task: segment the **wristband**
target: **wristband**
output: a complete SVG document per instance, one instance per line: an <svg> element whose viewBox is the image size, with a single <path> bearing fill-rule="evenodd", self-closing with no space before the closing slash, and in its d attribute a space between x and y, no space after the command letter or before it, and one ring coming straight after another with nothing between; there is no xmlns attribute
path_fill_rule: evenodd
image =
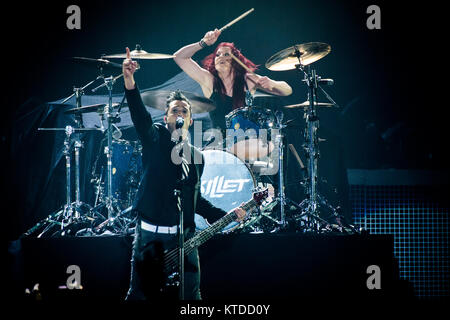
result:
<svg viewBox="0 0 450 320"><path fill-rule="evenodd" d="M206 48L207 46L207 45L203 40L202 38L199 42L199 44L202 48Z"/></svg>

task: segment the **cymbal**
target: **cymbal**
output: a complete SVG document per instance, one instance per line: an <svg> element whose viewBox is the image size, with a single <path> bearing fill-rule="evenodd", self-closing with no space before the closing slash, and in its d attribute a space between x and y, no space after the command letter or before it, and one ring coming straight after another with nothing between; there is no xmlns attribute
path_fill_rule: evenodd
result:
<svg viewBox="0 0 450 320"><path fill-rule="evenodd" d="M284 108L306 108L310 106L310 102L309 101L305 101L305 102L298 104L296 104L284 106ZM331 107L334 105L330 103L317 102L313 105L320 107Z"/></svg>
<svg viewBox="0 0 450 320"><path fill-rule="evenodd" d="M122 65L120 64L111 62L105 59L97 59L81 57L72 57L72 59L77 61L80 62L86 63L92 65L96 65L99 67L105 67L122 68Z"/></svg>
<svg viewBox="0 0 450 320"><path fill-rule="evenodd" d="M165 111L167 98L172 91L160 90L153 91L149 91L141 93L142 99L145 105L161 110ZM179 91L190 101L192 109L192 114L197 114L211 111L215 109L215 105L211 100L204 97L199 96L193 93L185 91Z"/></svg>
<svg viewBox="0 0 450 320"><path fill-rule="evenodd" d="M75 128L75 127L71 129L73 132L86 131L100 131L103 129L97 128ZM38 128L38 131L65 131L68 129L66 128Z"/></svg>
<svg viewBox="0 0 450 320"><path fill-rule="evenodd" d="M141 49L136 49L130 52L130 57L136 59L168 59L176 57L173 55L157 53L149 53ZM125 59L126 57L126 53L120 53L122 54L117 54L101 56L104 58L120 58Z"/></svg>
<svg viewBox="0 0 450 320"><path fill-rule="evenodd" d="M265 65L269 70L276 71L280 71L296 69L296 65L300 63L303 65L308 65L322 58L328 54L332 50L329 44L318 42L311 42L292 46L280 51L268 59ZM297 56L298 51L300 54L300 62Z"/></svg>
<svg viewBox="0 0 450 320"><path fill-rule="evenodd" d="M105 108L106 104L95 104L93 105L84 106L79 108L73 108L65 111L64 113L67 114L88 113L91 112L96 112L100 114L103 114L104 112L104 106ZM120 104L118 103L113 103L112 105L114 109L116 107Z"/></svg>
<svg viewBox="0 0 450 320"><path fill-rule="evenodd" d="M254 98L263 97L278 97L278 96L271 94L266 93L261 91L256 91L253 95Z"/></svg>

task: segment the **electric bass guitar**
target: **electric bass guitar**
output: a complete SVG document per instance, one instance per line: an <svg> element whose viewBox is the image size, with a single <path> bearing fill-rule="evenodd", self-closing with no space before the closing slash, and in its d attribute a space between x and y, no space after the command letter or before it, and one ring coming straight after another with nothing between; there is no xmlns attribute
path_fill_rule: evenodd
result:
<svg viewBox="0 0 450 320"><path fill-rule="evenodd" d="M205 243L229 224L237 219L237 214L233 211L220 219L207 228L197 233L191 238L184 242L184 255L187 256L196 248ZM166 286L178 285L178 279L177 281L180 249L176 248L166 252L165 251L163 260L164 268L164 272L167 276L167 282ZM263 201L267 198L269 194L267 188L257 191L252 194L252 198L241 206L240 207L246 211L246 219L250 218L254 213L256 207L260 206Z"/></svg>

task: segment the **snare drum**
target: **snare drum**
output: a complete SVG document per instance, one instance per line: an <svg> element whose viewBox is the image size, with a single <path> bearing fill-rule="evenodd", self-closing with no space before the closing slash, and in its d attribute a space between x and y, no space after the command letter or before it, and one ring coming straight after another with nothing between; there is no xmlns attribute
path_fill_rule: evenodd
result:
<svg viewBox="0 0 450 320"><path fill-rule="evenodd" d="M271 130L274 126L275 122L275 116L270 109L254 106L240 108L233 111L226 116L227 133L226 150L227 150L242 160L251 162L265 158L274 150L274 144L271 140Z"/></svg>
<svg viewBox="0 0 450 320"><path fill-rule="evenodd" d="M215 206L228 212L251 199L253 194L253 190L256 186L255 179L251 171L245 163L231 153L219 150L205 150L203 153L205 161L203 173L201 179L201 195ZM202 230L206 228L210 225L202 216L195 213L196 230ZM237 222L233 222L224 228L223 233L234 231L239 225Z"/></svg>

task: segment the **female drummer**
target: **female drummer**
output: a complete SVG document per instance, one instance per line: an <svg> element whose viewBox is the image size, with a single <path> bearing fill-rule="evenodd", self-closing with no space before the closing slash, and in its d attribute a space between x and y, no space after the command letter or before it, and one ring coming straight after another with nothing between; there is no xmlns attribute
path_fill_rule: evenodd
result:
<svg viewBox="0 0 450 320"><path fill-rule="evenodd" d="M203 68L190 58L198 51L207 46L213 45L217 40L221 32L217 29L206 33L204 37L198 42L185 46L177 51L174 59L183 71L200 85L204 95L215 103L216 109L209 114L215 128L226 129L225 120L225 116L234 109L245 106L245 98L247 89L252 94L258 89L262 90L268 93L282 96L286 96L292 94L292 89L285 81L275 81L267 77L248 72L232 58L231 53L247 66L252 71L257 70L256 65L244 56L241 53L232 43L223 42L218 45L214 52L206 57L202 62Z"/></svg>

